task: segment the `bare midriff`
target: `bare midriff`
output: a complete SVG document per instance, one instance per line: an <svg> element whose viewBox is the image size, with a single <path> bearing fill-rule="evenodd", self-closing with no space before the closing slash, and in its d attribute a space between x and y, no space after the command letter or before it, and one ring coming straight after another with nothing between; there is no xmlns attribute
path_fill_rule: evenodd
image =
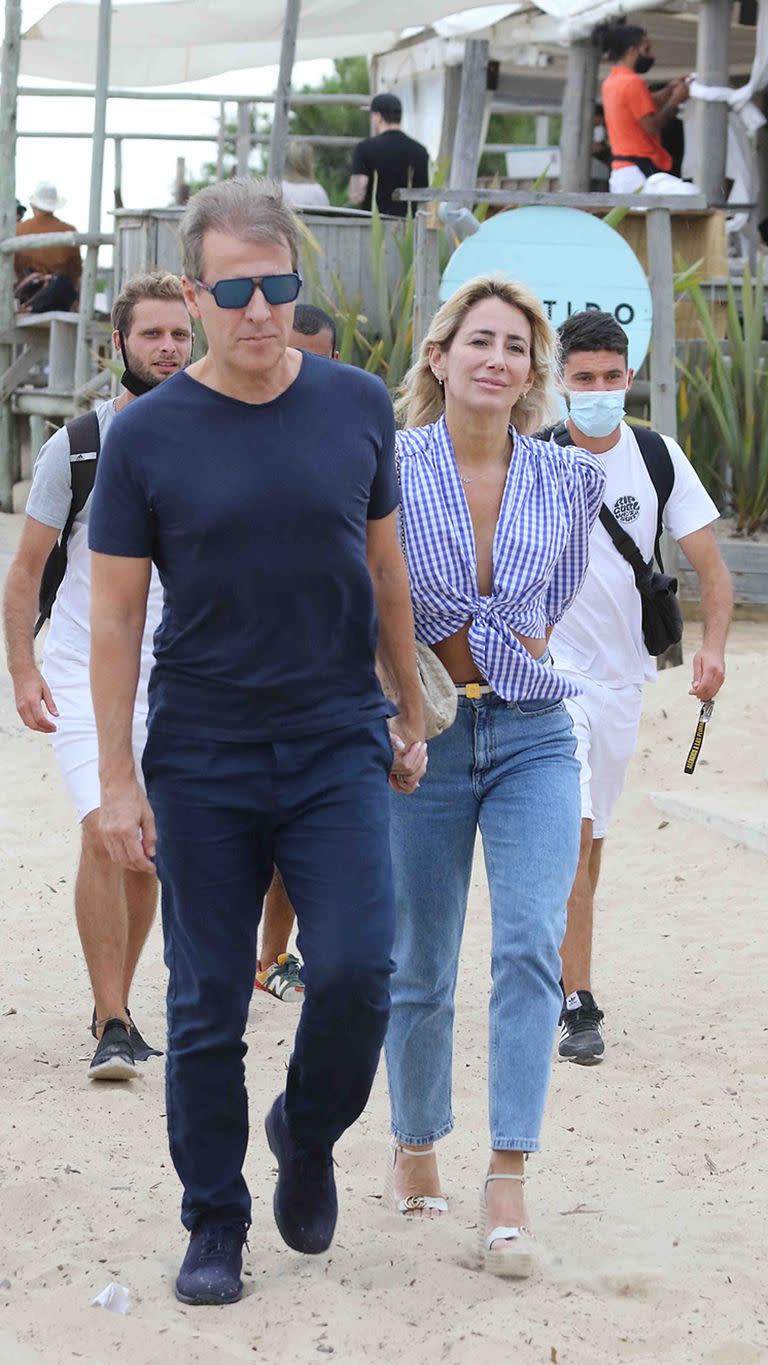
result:
<svg viewBox="0 0 768 1365"><path fill-rule="evenodd" d="M451 636L431 646L434 652L456 684L461 685L471 682L485 682L477 667L470 650L468 639L470 620ZM535 659L540 659L547 649L547 639L530 637L513 631L516 637Z"/></svg>

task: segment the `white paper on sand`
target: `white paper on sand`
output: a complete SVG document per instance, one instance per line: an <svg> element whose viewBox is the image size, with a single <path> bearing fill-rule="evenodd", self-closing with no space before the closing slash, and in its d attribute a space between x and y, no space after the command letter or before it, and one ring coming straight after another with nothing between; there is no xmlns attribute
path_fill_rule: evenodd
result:
<svg viewBox="0 0 768 1365"><path fill-rule="evenodd" d="M125 1314L130 1310L130 1293L128 1289L121 1285L111 1281L92 1301L92 1306L98 1306L114 1313Z"/></svg>

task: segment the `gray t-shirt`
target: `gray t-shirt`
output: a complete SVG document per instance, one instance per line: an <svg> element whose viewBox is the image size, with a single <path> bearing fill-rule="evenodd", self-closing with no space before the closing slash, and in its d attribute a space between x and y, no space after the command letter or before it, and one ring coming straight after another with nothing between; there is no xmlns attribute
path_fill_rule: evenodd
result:
<svg viewBox="0 0 768 1365"><path fill-rule="evenodd" d="M92 499L92 493L74 521L67 544L67 569L55 601L45 644L43 670L50 685L66 682L83 689L84 705L90 696L88 673L90 646L90 554L88 547L87 527ZM26 507L27 515L50 528L63 529L70 511L72 496L69 440L66 428L62 426L43 446L35 462L32 485ZM153 567L142 648L141 671L136 703L137 711L145 710L147 684L153 661L152 640L162 613L162 589L156 571ZM115 413L115 399L96 407L102 446Z"/></svg>

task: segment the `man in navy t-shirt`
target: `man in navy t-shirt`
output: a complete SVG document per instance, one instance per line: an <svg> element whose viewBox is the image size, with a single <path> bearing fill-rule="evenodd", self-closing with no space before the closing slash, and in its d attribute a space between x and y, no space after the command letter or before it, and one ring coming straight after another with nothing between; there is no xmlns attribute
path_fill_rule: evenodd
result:
<svg viewBox="0 0 768 1365"><path fill-rule="evenodd" d="M363 372L293 350L287 345L299 286L297 225L275 184L231 179L193 197L182 222L185 291L191 312L206 328L208 355L116 418L102 452L90 521L92 560L92 687L99 734L103 832L113 858L131 868L148 869L156 851L169 973L167 1107L171 1154L183 1184L182 1221L192 1235L175 1290L188 1303L233 1302L241 1293L242 1246L250 1220L250 1198L242 1173L248 1135L243 1038L254 979L258 912L276 862L297 913L306 994L285 1086L267 1118L267 1136L279 1167L274 1214L284 1240L297 1251L318 1252L330 1245L337 1217L331 1147L366 1104L387 1023L393 920L386 783L407 794L416 786L427 762L407 577L397 535L392 406L383 384ZM156 635L144 769L147 798L135 776L130 737L141 633L152 561L164 587L164 613ZM395 684L401 710L393 724L374 669L377 644L380 665Z"/></svg>

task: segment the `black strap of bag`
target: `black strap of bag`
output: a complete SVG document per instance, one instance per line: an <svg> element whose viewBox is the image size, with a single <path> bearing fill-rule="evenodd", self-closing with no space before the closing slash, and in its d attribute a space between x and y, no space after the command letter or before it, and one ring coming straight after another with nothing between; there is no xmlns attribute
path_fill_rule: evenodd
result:
<svg viewBox="0 0 768 1365"><path fill-rule="evenodd" d="M100 429L96 411L90 411L79 416L66 424L70 448L70 475L72 491L72 498L68 515L60 536L47 560L42 573L39 595L39 615L35 626L34 635L38 634L49 617L67 568L67 543L77 516L83 509L94 486L100 447Z"/></svg>
<svg viewBox="0 0 768 1365"><path fill-rule="evenodd" d="M677 598L678 580L664 573L660 542L663 526L663 513L674 483L674 467L665 442L659 434L644 428L632 428L656 494L658 507L655 546L655 557L661 572L654 573L652 560L647 564L634 539L625 531L605 503L601 508L599 518L617 550L631 567L641 597L643 638L650 655L657 656L681 639L683 631L682 612ZM575 444L566 423L561 423L548 433L561 447Z"/></svg>

